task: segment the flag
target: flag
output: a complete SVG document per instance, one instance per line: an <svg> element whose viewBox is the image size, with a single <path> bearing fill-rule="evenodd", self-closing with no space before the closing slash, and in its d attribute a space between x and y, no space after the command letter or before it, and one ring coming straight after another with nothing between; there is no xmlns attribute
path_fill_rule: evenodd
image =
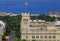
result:
<svg viewBox="0 0 60 41"><path fill-rule="evenodd" d="M30 3L26 2L25 1L25 5L28 5Z"/></svg>

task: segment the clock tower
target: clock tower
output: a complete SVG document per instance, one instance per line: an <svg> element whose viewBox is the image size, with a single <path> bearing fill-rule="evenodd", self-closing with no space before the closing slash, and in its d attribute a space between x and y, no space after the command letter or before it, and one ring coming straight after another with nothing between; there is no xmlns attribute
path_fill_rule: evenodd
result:
<svg viewBox="0 0 60 41"><path fill-rule="evenodd" d="M28 13L22 13L22 15L21 26L23 28L28 28L29 26L30 14Z"/></svg>
<svg viewBox="0 0 60 41"><path fill-rule="evenodd" d="M29 25L30 15L29 13L22 13L22 17L20 30L21 32L21 39L25 39L23 38L27 36L23 34L27 34L28 32Z"/></svg>

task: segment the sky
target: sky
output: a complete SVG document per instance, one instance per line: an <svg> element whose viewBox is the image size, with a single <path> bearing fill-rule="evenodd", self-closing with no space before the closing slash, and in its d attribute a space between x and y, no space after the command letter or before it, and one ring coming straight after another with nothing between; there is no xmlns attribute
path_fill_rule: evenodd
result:
<svg viewBox="0 0 60 41"><path fill-rule="evenodd" d="M32 14L47 14L49 12L60 12L60 0L0 0L0 12L13 13L17 14L21 14L23 12L30 12ZM28 2L29 4L27 6L23 3Z"/></svg>

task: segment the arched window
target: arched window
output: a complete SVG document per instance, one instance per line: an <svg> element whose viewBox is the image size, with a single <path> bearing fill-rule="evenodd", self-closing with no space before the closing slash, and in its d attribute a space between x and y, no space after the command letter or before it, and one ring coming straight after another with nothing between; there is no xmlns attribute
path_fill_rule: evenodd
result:
<svg viewBox="0 0 60 41"><path fill-rule="evenodd" d="M47 28L46 27L42 27L39 29L43 30L47 30Z"/></svg>
<svg viewBox="0 0 60 41"><path fill-rule="evenodd" d="M40 29L43 30L43 28Z"/></svg>

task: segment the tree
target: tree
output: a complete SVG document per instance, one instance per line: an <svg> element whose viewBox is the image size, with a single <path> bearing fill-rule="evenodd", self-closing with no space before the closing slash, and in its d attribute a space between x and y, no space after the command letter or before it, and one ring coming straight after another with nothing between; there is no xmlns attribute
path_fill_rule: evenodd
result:
<svg viewBox="0 0 60 41"><path fill-rule="evenodd" d="M15 38L14 41L21 41L20 38Z"/></svg>
<svg viewBox="0 0 60 41"><path fill-rule="evenodd" d="M21 40L24 41L26 41L26 39Z"/></svg>
<svg viewBox="0 0 60 41"><path fill-rule="evenodd" d="M33 39L32 41L37 41Z"/></svg>

